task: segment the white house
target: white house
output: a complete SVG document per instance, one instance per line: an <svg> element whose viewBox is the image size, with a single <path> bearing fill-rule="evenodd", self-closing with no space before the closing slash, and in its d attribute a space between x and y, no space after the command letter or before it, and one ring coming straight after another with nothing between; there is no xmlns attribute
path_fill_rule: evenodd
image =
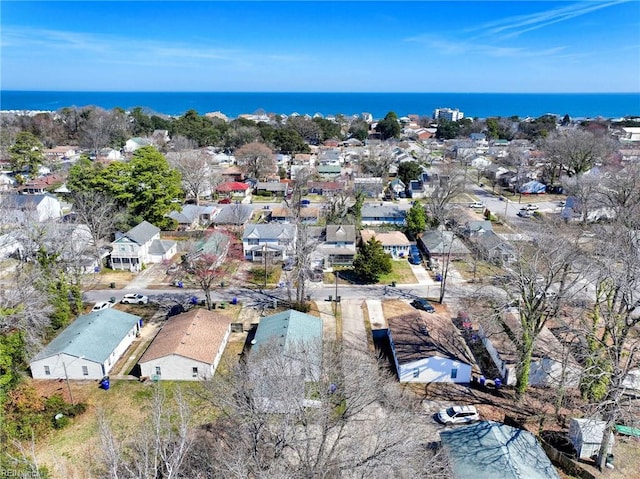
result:
<svg viewBox="0 0 640 479"><path fill-rule="evenodd" d="M76 380L89 379L93 380L100 379L109 373L115 364L136 338L140 327L140 317L111 308L80 316L66 328L30 361L31 372L34 379L71 379Z"/></svg>
<svg viewBox="0 0 640 479"><path fill-rule="evenodd" d="M173 257L177 251L177 243L174 241L160 239L160 229L146 221L144 221L125 233L116 234L116 240L111 243L112 251L110 258L110 264L112 269L121 270L140 271L142 265L152 263L160 263Z"/></svg>
<svg viewBox="0 0 640 479"><path fill-rule="evenodd" d="M204 380L213 377L227 343L231 330L231 321L229 317L207 309L195 308L188 312L174 316L167 320L139 361L142 377L152 377L164 380Z"/></svg>
<svg viewBox="0 0 640 479"><path fill-rule="evenodd" d="M435 313L417 312L398 316L388 319L388 335L396 368L400 382L430 383L434 382L457 383L471 383L473 359L470 352L455 326L448 317Z"/></svg>
<svg viewBox="0 0 640 479"><path fill-rule="evenodd" d="M138 137L134 137L126 141L124 148L124 153L132 153L138 149L147 146L152 146L153 142L151 139Z"/></svg>
<svg viewBox="0 0 640 479"><path fill-rule="evenodd" d="M15 223L22 223L26 221L32 221L43 222L52 219L60 218L62 215L62 207L60 202L55 196L46 193L44 194L24 195L18 194L10 194L1 197L0 201L8 222Z"/></svg>
<svg viewBox="0 0 640 479"><path fill-rule="evenodd" d="M297 228L295 224L268 223L270 224L251 224L246 227L242 238L243 244L243 251L245 258L253 261L262 259L265 252L277 260L285 260L293 254L297 236Z"/></svg>
<svg viewBox="0 0 640 479"><path fill-rule="evenodd" d="M367 243L370 239L374 239L380 242L385 252L395 259L399 258L408 257L411 243L408 239L405 234L399 231L381 232L376 232L372 230L364 229L361 232L362 243Z"/></svg>
<svg viewBox="0 0 640 479"><path fill-rule="evenodd" d="M579 459L588 459L598 454L600 449L606 427L605 421L589 418L572 418L569 425L569 438L575 450ZM614 437L612 432L611 434L608 453L611 453L614 443Z"/></svg>
<svg viewBox="0 0 640 479"><path fill-rule="evenodd" d="M580 379L582 370L580 366L570 353L568 345L563 345L548 328L543 327L535 341L533 355L530 369L529 384L535 386L557 386L564 379L564 387L577 387ZM495 365L499 369L504 385L516 385L516 366L518 362L518 357L515 345L505 330L504 326L496 321L489 320L481 321L478 331L478 335ZM516 336L520 335L521 328L516 307L502 313L502 321Z"/></svg>

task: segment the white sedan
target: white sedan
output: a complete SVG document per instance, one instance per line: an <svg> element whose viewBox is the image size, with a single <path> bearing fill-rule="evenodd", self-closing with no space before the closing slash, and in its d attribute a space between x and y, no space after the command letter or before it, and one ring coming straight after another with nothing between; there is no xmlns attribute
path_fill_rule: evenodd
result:
<svg viewBox="0 0 640 479"><path fill-rule="evenodd" d="M437 415L438 421L444 424L464 424L479 421L479 414L474 406L454 406L441 410Z"/></svg>
<svg viewBox="0 0 640 479"><path fill-rule="evenodd" d="M137 294L125 294L121 301L122 304L137 304L141 305L144 304L148 304L149 300L150 299L146 296L139 294L135 293Z"/></svg>

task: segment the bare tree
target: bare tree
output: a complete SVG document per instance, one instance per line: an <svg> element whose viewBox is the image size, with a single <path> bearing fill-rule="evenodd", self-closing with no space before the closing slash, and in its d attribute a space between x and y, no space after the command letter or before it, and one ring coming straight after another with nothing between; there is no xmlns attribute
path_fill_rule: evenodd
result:
<svg viewBox="0 0 640 479"><path fill-rule="evenodd" d="M559 224L555 229L550 225L545 225L546 230L533 233L533 241L519 244L514 250L515 260L509 266L508 279L502 284L509 304L518 304L519 316L519 331L510 331L508 325L503 325L516 346L518 357L518 364L516 370L516 392L519 399L523 398L529 383L529 375L535 340L550 319L556 317L562 305L580 289L581 281L585 274L586 265L576 239L566 230L561 230Z"/></svg>
<svg viewBox="0 0 640 479"><path fill-rule="evenodd" d="M589 213L598 205L602 203L599 197L600 189L600 185L602 178L600 174L596 173L580 173L571 177L567 176L562 176L562 181L563 187L567 194L572 196L577 200L578 204L574 205L573 209L579 209L581 217L582 223L586 224L589 218Z"/></svg>
<svg viewBox="0 0 640 479"><path fill-rule="evenodd" d="M586 172L595 166L600 165L607 161L615 148L615 144L610 138L589 131L577 129L566 129L551 133L541 144L541 149L545 152L547 160L555 166L555 170L561 174L562 170L571 176Z"/></svg>
<svg viewBox="0 0 640 479"><path fill-rule="evenodd" d="M210 401L219 407L221 413L210 426L216 433L218 454L212 464L217 475L228 477L292 477L299 478L341 477L350 478L383 477L446 477L435 462L430 461L424 438L424 422L413 399L403 394L395 381L386 376L364 352L343 349L338 345L307 344L297 350L285 351L274 345L263 345L257 354L252 353L247 360L209 384ZM293 357L297 365L292 367Z"/></svg>
<svg viewBox="0 0 640 479"><path fill-rule="evenodd" d="M85 191L77 191L72 194L73 211L77 216L77 223L85 225L88 227L92 240L93 254L96 260L102 259L102 251L105 245L109 243L117 225L124 219L125 213L115 200L105 194L95 190L87 190Z"/></svg>
<svg viewBox="0 0 640 479"><path fill-rule="evenodd" d="M190 433L192 416L189 406L180 389L176 388L173 392L172 402L168 399L161 386L155 386L148 421L144 422L138 433L129 438L116 438L104 416L99 416L99 426L102 457L100 470L96 471L98 477L111 478L122 477L140 479L190 477L183 475L184 463L193 445L193 437Z"/></svg>
<svg viewBox="0 0 640 479"><path fill-rule="evenodd" d="M207 308L209 310L213 309L213 304L211 294L214 287L227 274L227 269L223 265L228 247L228 240L225 246L221 244L222 254L209 254L198 251L186 255L183 261L183 267L189 278L193 282L204 292Z"/></svg>
<svg viewBox="0 0 640 479"><path fill-rule="evenodd" d="M447 218L451 203L454 199L465 191L464 172L452 164L445 164L438 174L433 175L433 180L435 183L428 198L425 203L430 216L435 219L438 223L443 224Z"/></svg>
<svg viewBox="0 0 640 479"><path fill-rule="evenodd" d="M277 170L272 151L267 145L257 142L251 142L235 150L234 155L239 166L242 170L245 176L258 179L262 179L270 174L274 174Z"/></svg>
<svg viewBox="0 0 640 479"><path fill-rule="evenodd" d="M199 205L200 197L206 193L211 193L212 187L209 177L211 171L207 159L206 154L201 150L186 150L182 151L175 151L167 153L167 159L171 165L181 173L183 187L187 193L187 197L192 197L195 201Z"/></svg>
<svg viewBox="0 0 640 479"><path fill-rule="evenodd" d="M359 166L362 173L371 175L375 177L382 177L384 182L388 178L390 166L396 162L396 159L393 154L390 146L385 144L386 145L372 145L368 147L366 156L360 159Z"/></svg>
<svg viewBox="0 0 640 479"><path fill-rule="evenodd" d="M80 145L89 148L97 156L101 148L111 145L118 135L124 136L127 128L127 123L126 116L123 111L116 109L109 111L96 107L92 107L82 111L80 115L83 119L80 125Z"/></svg>

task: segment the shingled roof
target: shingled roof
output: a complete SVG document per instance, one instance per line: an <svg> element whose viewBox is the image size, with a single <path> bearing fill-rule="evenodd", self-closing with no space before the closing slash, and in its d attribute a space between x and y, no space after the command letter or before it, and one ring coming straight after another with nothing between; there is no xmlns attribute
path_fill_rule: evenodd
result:
<svg viewBox="0 0 640 479"><path fill-rule="evenodd" d="M231 322L230 318L222 314L197 307L188 312L174 316L167 321L138 362L142 363L167 356L176 355L202 362L208 364L212 364Z"/></svg>

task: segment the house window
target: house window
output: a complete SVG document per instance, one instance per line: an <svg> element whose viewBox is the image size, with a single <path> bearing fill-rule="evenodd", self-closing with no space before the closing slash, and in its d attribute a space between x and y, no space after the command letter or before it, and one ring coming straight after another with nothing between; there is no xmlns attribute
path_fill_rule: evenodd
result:
<svg viewBox="0 0 640 479"><path fill-rule="evenodd" d="M50 375L50 367L45 365L44 368L45 375Z"/></svg>
<svg viewBox="0 0 640 479"><path fill-rule="evenodd" d="M156 366L155 369L155 374L159 376L161 375L161 368L160 366Z"/></svg>
<svg viewBox="0 0 640 479"><path fill-rule="evenodd" d="M457 377L458 370L457 368L453 368L451 369L450 378L452 379L456 379Z"/></svg>
<svg viewBox="0 0 640 479"><path fill-rule="evenodd" d="M197 367L193 367L192 370L192 376L193 378L197 378L198 376L198 369Z"/></svg>
<svg viewBox="0 0 640 479"><path fill-rule="evenodd" d="M82 371L84 376L88 376L89 375L88 368L87 366L82 366Z"/></svg>
<svg viewBox="0 0 640 479"><path fill-rule="evenodd" d="M247 241L248 245L253 246L260 244L258 239L248 239Z"/></svg>
<svg viewBox="0 0 640 479"><path fill-rule="evenodd" d="M414 368L413 371L413 376L414 378L418 378L420 373L420 372L419 368Z"/></svg>

